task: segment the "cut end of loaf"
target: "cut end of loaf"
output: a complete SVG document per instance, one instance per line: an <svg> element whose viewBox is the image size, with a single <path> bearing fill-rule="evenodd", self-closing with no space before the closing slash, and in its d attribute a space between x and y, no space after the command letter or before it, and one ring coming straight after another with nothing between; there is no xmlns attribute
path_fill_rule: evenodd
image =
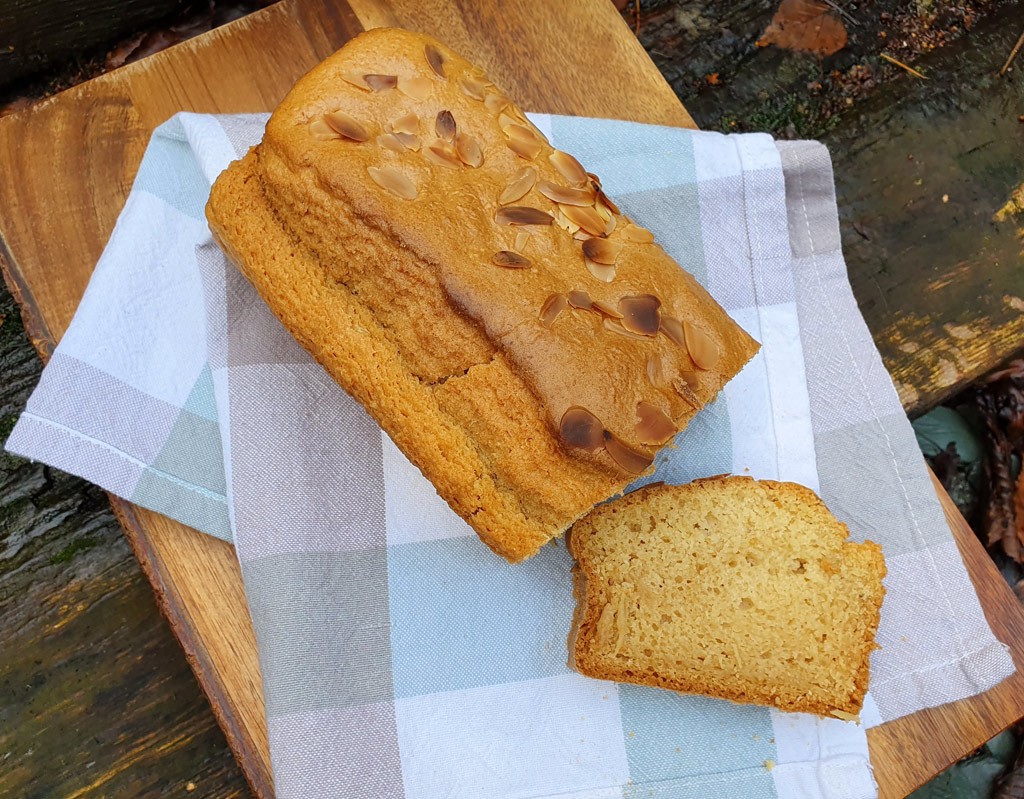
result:
<svg viewBox="0 0 1024 799"><path fill-rule="evenodd" d="M648 487L597 509L575 524L567 543L577 562L574 572L577 608L570 640L570 664L585 675L770 706L786 710L846 718L860 711L868 683L869 662L884 592L885 563L878 544L847 542L848 531L811 490L796 484L726 477L697 481L688 485Z"/></svg>

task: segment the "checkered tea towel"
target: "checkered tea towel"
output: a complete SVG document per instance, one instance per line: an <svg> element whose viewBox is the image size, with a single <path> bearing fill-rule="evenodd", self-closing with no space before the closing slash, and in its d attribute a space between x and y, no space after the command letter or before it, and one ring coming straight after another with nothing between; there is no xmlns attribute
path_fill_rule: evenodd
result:
<svg viewBox="0 0 1024 799"><path fill-rule="evenodd" d="M123 497L217 536L235 539L258 641L278 799L335 798L453 799L755 797L874 797L864 726L584 678L567 669L566 640L573 608L569 557L561 542L514 567L488 551L372 421L291 338L211 240L202 212L213 178L262 136L265 116L218 117L182 114L156 130L122 214L75 317L8 441L9 450L82 476ZM816 489L858 540L869 536L883 545L890 572L863 723L867 726L986 690L1013 672L1012 660L985 622L904 413L851 294L842 257L829 158L821 144L773 142L767 135L726 136L608 121L535 116L552 141L601 175L607 190L764 345L760 353L657 461L656 479L677 483L725 471L795 481Z"/></svg>

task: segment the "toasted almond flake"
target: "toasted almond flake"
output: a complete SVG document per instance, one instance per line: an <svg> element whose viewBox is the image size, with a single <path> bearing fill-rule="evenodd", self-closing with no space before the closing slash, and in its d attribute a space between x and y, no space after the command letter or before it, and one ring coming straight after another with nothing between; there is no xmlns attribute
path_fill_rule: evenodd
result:
<svg viewBox="0 0 1024 799"><path fill-rule="evenodd" d="M586 265L590 273L597 279L606 283L610 283L615 279L617 272L615 265L607 265L598 263L585 258Z"/></svg>
<svg viewBox="0 0 1024 799"><path fill-rule="evenodd" d="M621 319L622 315L617 309L608 303L600 300L591 300L591 310L596 311L606 317L614 319Z"/></svg>
<svg viewBox="0 0 1024 799"><path fill-rule="evenodd" d="M666 365L663 356L659 355L653 355L648 360L646 366L646 370L648 378L652 385L657 388L665 388L669 382Z"/></svg>
<svg viewBox="0 0 1024 799"><path fill-rule="evenodd" d="M375 92L383 92L394 88L397 84L397 76L380 74L365 74L363 78L368 87Z"/></svg>
<svg viewBox="0 0 1024 799"><path fill-rule="evenodd" d="M559 209L570 221L589 233L594 236L604 236L605 222L592 207L584 207L572 205L566 205L560 204Z"/></svg>
<svg viewBox="0 0 1024 799"><path fill-rule="evenodd" d="M435 74L442 78L446 78L444 66L445 58L435 45L427 43L424 49L426 59L430 67Z"/></svg>
<svg viewBox="0 0 1024 799"><path fill-rule="evenodd" d="M521 140L525 142L543 144L543 140L539 137L533 129L517 122L513 122L509 124L502 126L503 131L509 138Z"/></svg>
<svg viewBox="0 0 1024 799"><path fill-rule="evenodd" d="M498 123L500 128L504 129L510 126L519 124L518 118L512 116L503 111L498 115Z"/></svg>
<svg viewBox="0 0 1024 799"><path fill-rule="evenodd" d="M522 253L523 252L531 237L531 233L525 229L517 231L514 243L514 249L518 252Z"/></svg>
<svg viewBox="0 0 1024 799"><path fill-rule="evenodd" d="M587 206L593 204L593 194L585 189L579 189L562 186L545 180L538 183L538 189L543 195L556 202L564 205Z"/></svg>
<svg viewBox="0 0 1024 799"><path fill-rule="evenodd" d="M484 102L486 108L492 113L497 114L510 104L511 101L503 94L496 92L490 92L485 95Z"/></svg>
<svg viewBox="0 0 1024 799"><path fill-rule="evenodd" d="M376 137L376 143L383 148L396 152L402 153L406 151L405 147L395 134L390 133L386 133Z"/></svg>
<svg viewBox="0 0 1024 799"><path fill-rule="evenodd" d="M344 81L365 91L371 91L371 87L367 82L364 74L353 72L342 73L342 78Z"/></svg>
<svg viewBox="0 0 1024 799"><path fill-rule="evenodd" d="M600 189L601 185L601 180L597 175L593 173L587 172L587 175L595 186L596 189Z"/></svg>
<svg viewBox="0 0 1024 799"><path fill-rule="evenodd" d="M616 464L626 472L636 475L641 474L648 469L653 462L653 456L646 452L631 447L606 430L604 444L606 452Z"/></svg>
<svg viewBox="0 0 1024 799"><path fill-rule="evenodd" d="M677 377L671 380L672 387L677 394L693 408L700 408L700 401L689 382L683 377Z"/></svg>
<svg viewBox="0 0 1024 799"><path fill-rule="evenodd" d="M582 290L573 290L568 295L568 301L570 306L576 309L583 310L593 310L593 302L588 293Z"/></svg>
<svg viewBox="0 0 1024 799"><path fill-rule="evenodd" d="M641 444L656 445L662 445L676 434L677 428L673 421L660 408L646 401L640 401L637 406L636 412L639 420L635 428L636 438Z"/></svg>
<svg viewBox="0 0 1024 799"><path fill-rule="evenodd" d="M605 444L604 428L599 419L586 409L579 406L572 406L564 412L559 423L559 433L561 438L566 444L592 452L600 450Z"/></svg>
<svg viewBox="0 0 1024 799"><path fill-rule="evenodd" d="M329 140L336 140L341 137L327 123L323 117L317 117L310 121L308 127L313 138L324 141Z"/></svg>
<svg viewBox="0 0 1024 799"><path fill-rule="evenodd" d="M526 206L506 206L498 209L495 215L495 219L498 224L513 225L550 225L553 221L552 217L540 209Z"/></svg>
<svg viewBox="0 0 1024 799"><path fill-rule="evenodd" d="M368 140L370 136L366 129L362 124L352 117L340 111L335 111L324 116L324 119L328 126L341 136L356 142L364 142Z"/></svg>
<svg viewBox="0 0 1024 799"><path fill-rule="evenodd" d="M478 167L482 165L483 161L483 152L478 142L471 136L465 133L458 133L456 137L455 144L456 152L461 161L471 167Z"/></svg>
<svg viewBox="0 0 1024 799"><path fill-rule="evenodd" d="M605 318L602 323L604 328L610 331L631 339L640 340L647 340L647 337L628 330L622 325L620 321Z"/></svg>
<svg viewBox="0 0 1024 799"><path fill-rule="evenodd" d="M599 201L605 205L613 214L620 214L621 212L617 205L600 189L600 184L598 184L597 196Z"/></svg>
<svg viewBox="0 0 1024 799"><path fill-rule="evenodd" d="M618 309L622 314L622 324L627 330L644 336L653 337L657 335L661 326L661 319L660 310L661 302L656 296L649 294L626 296L619 299Z"/></svg>
<svg viewBox="0 0 1024 799"><path fill-rule="evenodd" d="M555 223L561 228L572 234L574 238L581 232L579 226L572 222L562 211L562 206L558 205L552 213ZM584 236L589 237L589 234L584 234Z"/></svg>
<svg viewBox="0 0 1024 799"><path fill-rule="evenodd" d="M562 176L574 186L580 188L587 186L589 181L588 175L581 165L574 157L569 154L559 150L555 150L549 157L549 160Z"/></svg>
<svg viewBox="0 0 1024 799"><path fill-rule="evenodd" d="M645 228L630 224L623 227L620 232L620 236L627 241L635 243L651 243L654 239L653 233Z"/></svg>
<svg viewBox="0 0 1024 799"><path fill-rule="evenodd" d="M414 113L409 113L395 120L391 124L391 131L396 133L417 134L419 129L419 117Z"/></svg>
<svg viewBox="0 0 1024 799"><path fill-rule="evenodd" d="M598 263L588 258L583 258L587 263L587 267L593 276L603 283L611 283L615 278L615 267L604 263Z"/></svg>
<svg viewBox="0 0 1024 799"><path fill-rule="evenodd" d="M492 264L507 268L527 268L531 265L531 261L518 253L504 250L496 253L492 258Z"/></svg>
<svg viewBox="0 0 1024 799"><path fill-rule="evenodd" d="M591 238L590 234L578 229L573 234L573 239L581 242Z"/></svg>
<svg viewBox="0 0 1024 799"><path fill-rule="evenodd" d="M559 315L564 311L568 304L567 298L563 294L555 293L549 296L545 301L540 312L540 320L544 326L550 328Z"/></svg>
<svg viewBox="0 0 1024 799"><path fill-rule="evenodd" d="M372 166L367 168L368 173L375 183L399 197L403 199L411 200L416 198L418 192L412 181L401 171L393 167L376 167Z"/></svg>
<svg viewBox="0 0 1024 799"><path fill-rule="evenodd" d="M400 132L394 132L394 137L406 148L413 151L418 151L421 147L421 141L418 135Z"/></svg>
<svg viewBox="0 0 1024 799"><path fill-rule="evenodd" d="M609 219L607 220L604 231L604 235L607 237L613 233L616 228L617 224L617 218L615 215L611 215Z"/></svg>
<svg viewBox="0 0 1024 799"><path fill-rule="evenodd" d="M463 76L459 81L460 88L462 89L463 93L477 100L484 100L485 92L492 84L484 78L474 76Z"/></svg>
<svg viewBox="0 0 1024 799"><path fill-rule="evenodd" d="M679 346L686 347L686 343L682 324L676 319L662 315L661 320L661 330L668 338Z"/></svg>
<svg viewBox="0 0 1024 799"><path fill-rule="evenodd" d="M447 110L442 110L437 115L435 121L435 131L438 138L449 142L453 142L456 134L456 123L451 112Z"/></svg>
<svg viewBox="0 0 1024 799"><path fill-rule="evenodd" d="M427 160L438 165L456 169L461 167L461 162L455 150L454 146L445 141L438 139L424 149L423 154Z"/></svg>
<svg viewBox="0 0 1024 799"><path fill-rule="evenodd" d="M430 79L424 76L417 76L413 77L400 77L397 83L397 87L400 92L412 99L421 101L428 98L432 90L432 83Z"/></svg>
<svg viewBox="0 0 1024 799"><path fill-rule="evenodd" d="M704 331L689 322L683 323L686 346L695 365L701 370L710 370L718 363L720 356L720 351L716 342Z"/></svg>
<svg viewBox="0 0 1024 799"><path fill-rule="evenodd" d="M594 207L596 213L606 222L612 215L609 209L594 196L590 204Z"/></svg>
<svg viewBox="0 0 1024 799"><path fill-rule="evenodd" d="M833 716L844 721L860 723L860 715L836 709L833 709L828 712ZM769 771L772 770L768 765L770 762L774 768L775 763L772 761L765 761L765 766Z"/></svg>
<svg viewBox="0 0 1024 799"><path fill-rule="evenodd" d="M583 253L586 258L599 264L608 265L614 265L619 257L623 247L621 243L601 238L590 238L583 242L582 247Z"/></svg>
<svg viewBox="0 0 1024 799"><path fill-rule="evenodd" d="M519 200L529 192L535 184L537 179L537 171L532 167L527 166L523 168L514 176L512 180L499 197L499 204L504 205Z"/></svg>
<svg viewBox="0 0 1024 799"><path fill-rule="evenodd" d="M542 149L542 145L539 141L514 138L509 138L506 143L509 148L519 156L527 160L533 161Z"/></svg>

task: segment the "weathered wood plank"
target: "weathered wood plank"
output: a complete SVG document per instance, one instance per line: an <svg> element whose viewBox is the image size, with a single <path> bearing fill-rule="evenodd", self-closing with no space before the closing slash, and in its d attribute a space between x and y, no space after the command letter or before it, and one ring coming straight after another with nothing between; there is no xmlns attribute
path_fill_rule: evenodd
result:
<svg viewBox="0 0 1024 799"><path fill-rule="evenodd" d="M996 76L1020 31L1024 1L1004 0L961 11L958 4L935 4L936 22L922 22L913 3L885 0L850 8L848 47L821 62L813 56L756 45L778 1L705 2L645 2L641 40L701 127L728 130L767 130L777 135L821 138L830 148L835 168L845 254L853 290L908 412L913 416L942 401L1024 348L1024 208L999 212L1024 181L1024 128L1018 119L1024 106L1024 64L1003 79ZM925 82L879 60L880 52L895 52L929 75ZM918 56L902 50L925 50L950 36L956 41Z"/></svg>
<svg viewBox="0 0 1024 799"><path fill-rule="evenodd" d="M188 0L0 0L0 89L57 64L80 58L110 46L123 37L153 23L163 20L188 6Z"/></svg>

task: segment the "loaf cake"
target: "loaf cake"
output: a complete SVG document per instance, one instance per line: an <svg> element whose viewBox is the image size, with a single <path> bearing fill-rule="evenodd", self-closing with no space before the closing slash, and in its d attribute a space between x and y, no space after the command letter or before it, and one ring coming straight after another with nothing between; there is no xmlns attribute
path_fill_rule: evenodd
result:
<svg viewBox="0 0 1024 799"><path fill-rule="evenodd" d="M860 711L868 683L869 662L884 594L885 563L878 544L847 542L848 530L812 491L798 484L719 476L685 485L648 487L601 506L572 526L567 545L577 561L574 571L577 608L569 644L570 657L577 671L592 677L640 684L848 719Z"/></svg>
<svg viewBox="0 0 1024 799"><path fill-rule="evenodd" d="M271 116L262 142L218 177L206 209L215 239L291 333L368 412L490 547L513 562L529 556L583 514L649 468L653 458L756 352L758 345L736 325L706 291L603 193L600 181L568 154L555 149L482 71L431 38L400 30L377 29L360 35L301 79Z"/></svg>

